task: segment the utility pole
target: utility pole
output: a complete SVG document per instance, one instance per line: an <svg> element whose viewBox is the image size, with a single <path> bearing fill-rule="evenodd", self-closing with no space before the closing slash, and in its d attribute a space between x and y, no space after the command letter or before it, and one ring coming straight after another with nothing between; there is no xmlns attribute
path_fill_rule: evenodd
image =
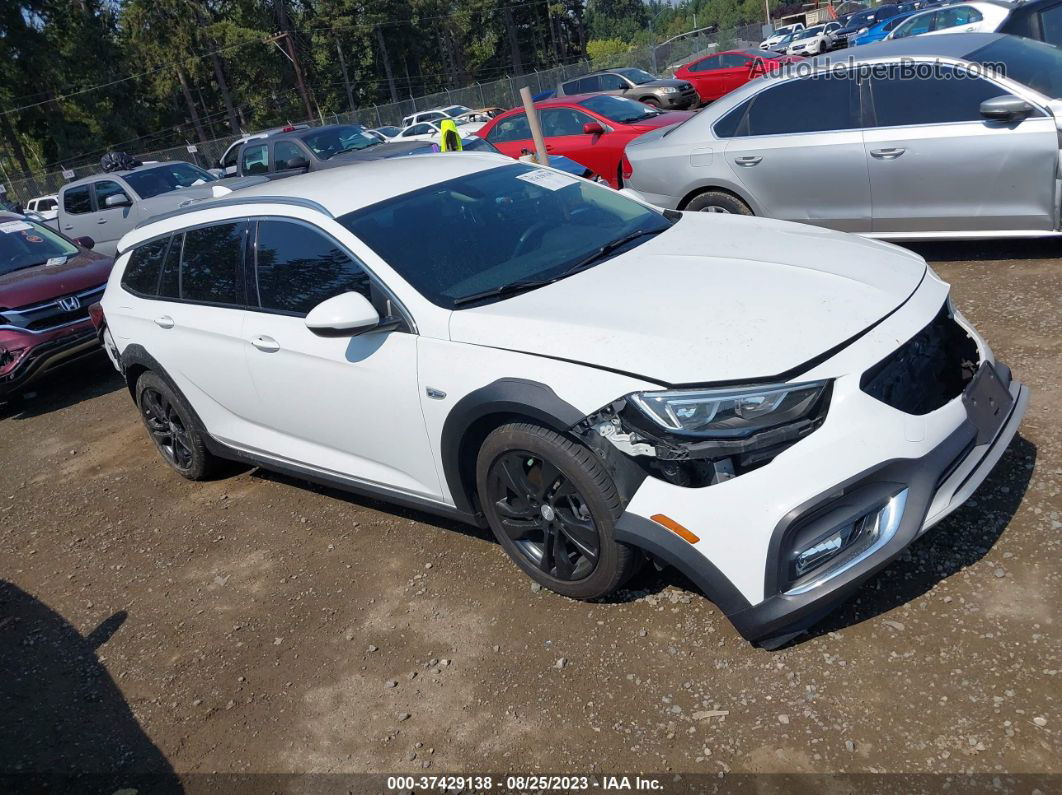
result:
<svg viewBox="0 0 1062 795"><path fill-rule="evenodd" d="M307 113L307 119L311 119L314 115L305 83L302 70L296 54L290 31L283 34L290 59L293 65L300 94L303 100Z"/></svg>
<svg viewBox="0 0 1062 795"><path fill-rule="evenodd" d="M382 57L392 103L396 103L399 101L388 53L381 29L378 24L374 30L381 53Z"/></svg>
<svg viewBox="0 0 1062 795"><path fill-rule="evenodd" d="M522 63L519 45L515 25L513 20L510 6L506 3L502 8L504 22L509 42L514 73L518 76L523 73Z"/></svg>
<svg viewBox="0 0 1062 795"><path fill-rule="evenodd" d="M348 100L350 112L354 113L355 105L346 64L338 36L335 36L335 44L340 64L346 93Z"/></svg>
<svg viewBox="0 0 1062 795"><path fill-rule="evenodd" d="M208 139L205 134L188 81L183 68L177 66L177 73L181 89L195 129L200 142L205 145Z"/></svg>

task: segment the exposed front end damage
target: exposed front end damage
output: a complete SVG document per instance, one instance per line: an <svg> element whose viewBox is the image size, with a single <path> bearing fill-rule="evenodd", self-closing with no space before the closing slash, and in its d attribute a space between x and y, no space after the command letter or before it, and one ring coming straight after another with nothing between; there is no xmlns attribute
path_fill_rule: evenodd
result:
<svg viewBox="0 0 1062 795"><path fill-rule="evenodd" d="M741 438L698 438L694 436L669 433L657 427L627 398L620 399L590 415L573 429L592 449L610 448L630 458L647 474L679 486L695 488L711 485L728 480L764 465L784 450L820 427L825 418L832 389L827 385L816 399L808 414L794 421L768 428Z"/></svg>

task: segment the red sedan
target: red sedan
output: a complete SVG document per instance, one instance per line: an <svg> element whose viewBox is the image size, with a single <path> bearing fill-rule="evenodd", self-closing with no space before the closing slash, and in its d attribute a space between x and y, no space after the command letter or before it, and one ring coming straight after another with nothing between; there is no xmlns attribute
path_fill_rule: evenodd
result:
<svg viewBox="0 0 1062 795"><path fill-rule="evenodd" d="M630 99L609 95L577 95L537 102L547 150L551 155L563 155L591 170L615 187L619 187L619 174L624 148L629 141L649 131L682 122L691 117L691 111L664 112ZM514 159L534 147L526 115L522 108L516 108L494 118L476 133Z"/></svg>
<svg viewBox="0 0 1062 795"><path fill-rule="evenodd" d="M680 67L675 73L676 78L691 82L704 102L715 100L751 80L779 68L784 64L802 61L802 57L785 55L765 50L748 49L728 51L705 56Z"/></svg>

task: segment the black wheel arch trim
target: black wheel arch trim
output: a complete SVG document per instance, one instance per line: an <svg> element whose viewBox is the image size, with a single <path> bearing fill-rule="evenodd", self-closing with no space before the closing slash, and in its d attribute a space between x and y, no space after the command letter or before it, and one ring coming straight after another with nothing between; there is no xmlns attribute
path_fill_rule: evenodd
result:
<svg viewBox="0 0 1062 795"><path fill-rule="evenodd" d="M165 369L143 346L134 343L127 346L120 356L119 362L131 397L135 405L137 400L136 391L136 381L130 377L130 373L133 369L138 368L155 373L176 394L190 414L196 430L202 433L207 438L211 438L206 427L190 402Z"/></svg>
<svg viewBox="0 0 1062 795"><path fill-rule="evenodd" d="M614 540L639 548L680 571L688 578L715 604L728 616L750 608L750 603L733 584L714 564L669 530L648 519L628 511L621 515L614 528Z"/></svg>
<svg viewBox="0 0 1062 795"><path fill-rule="evenodd" d="M467 449L468 443L476 439L475 428L488 417L509 417L535 421L559 433L566 433L575 425L585 418L584 413L562 399L547 385L531 380L505 377L473 391L457 401L446 417L441 434L440 452L445 482L457 509L466 513L477 513L478 509L471 498L475 484L475 453Z"/></svg>

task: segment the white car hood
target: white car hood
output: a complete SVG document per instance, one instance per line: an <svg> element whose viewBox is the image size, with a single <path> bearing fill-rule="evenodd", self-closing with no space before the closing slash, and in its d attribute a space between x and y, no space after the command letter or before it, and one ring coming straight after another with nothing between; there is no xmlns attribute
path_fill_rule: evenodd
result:
<svg viewBox="0 0 1062 795"><path fill-rule="evenodd" d="M904 303L922 281L927 267L921 257L898 247L807 225L718 214L688 213L670 230L591 269L538 289L491 304L452 312L449 337L455 341L548 356L629 373L666 385L739 381L785 374L854 338Z"/></svg>

